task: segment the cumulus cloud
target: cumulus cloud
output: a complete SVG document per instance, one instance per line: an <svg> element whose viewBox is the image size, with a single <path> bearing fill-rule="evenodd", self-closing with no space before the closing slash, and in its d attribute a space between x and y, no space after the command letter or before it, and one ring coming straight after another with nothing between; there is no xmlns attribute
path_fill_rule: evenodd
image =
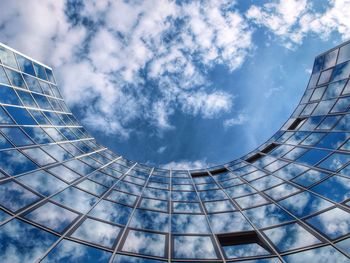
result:
<svg viewBox="0 0 350 263"><path fill-rule="evenodd" d="M350 1L348 0L341 1L329 0L327 4L327 8L321 12L316 11L312 3L306 0L297 0L285 1L279 0L259 6L254 5L250 7L245 16L257 25L266 28L281 41L288 48L293 48L297 45L301 44L304 38L309 34L316 34L322 39L328 39L332 32L338 33L344 40L350 38L350 26L346 18L350 12Z"/></svg>
<svg viewBox="0 0 350 263"><path fill-rule="evenodd" d="M350 38L350 24L346 21L350 10L350 0L339 1L329 0L327 8L317 12L307 0L275 1L260 6L252 5L244 15L239 11L234 1L222 0L177 2L168 0L130 1L117 1L103 0L95 1L51 0L43 2L38 0L23 1L15 0L3 0L2 5L7 7L0 10L0 37L3 42L53 67L62 90L69 105L79 110L83 116L82 122L92 129L111 135L117 135L122 139L128 138L134 130L134 124L142 122L162 131L174 128L170 117L178 110L186 114L206 118L217 118L233 110L234 92L220 87L214 87L207 76L208 71L217 65L224 65L228 71L233 71L240 67L254 46L252 35L258 27L265 28L288 48L299 45L308 34L315 34L325 39L333 32L340 34L343 39ZM226 121L226 126L239 124L243 119Z"/></svg>
<svg viewBox="0 0 350 263"><path fill-rule="evenodd" d="M45 2L34 0L23 2L6 0L2 4L7 7L0 11L1 37L8 44L52 66L68 103L83 112L83 123L89 127L110 134L116 134L125 139L133 132L131 122L143 120L160 130L173 129L169 119L176 108L187 114L208 118L213 118L231 110L233 96L219 88L213 91L206 89L210 84L206 76L206 70L218 64L224 64L231 71L241 66L252 45L251 38L252 30L231 1L209 1L204 3L199 1L178 4L173 1L162 0L152 1L91 1L82 3L71 1L49 1Z"/></svg>

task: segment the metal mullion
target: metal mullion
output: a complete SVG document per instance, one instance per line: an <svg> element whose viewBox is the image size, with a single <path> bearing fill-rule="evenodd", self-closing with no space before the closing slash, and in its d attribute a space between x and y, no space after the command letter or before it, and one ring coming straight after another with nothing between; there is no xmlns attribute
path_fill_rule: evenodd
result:
<svg viewBox="0 0 350 263"><path fill-rule="evenodd" d="M137 163L136 163L131 167L130 167L128 171L122 176L118 179L118 181L113 184L98 200L89 210L84 213L80 215L80 218L64 232L46 251L36 262L41 262L62 239L67 236L68 233L77 226L85 219L89 212L93 210L101 201L104 198L110 193L113 189L128 173L130 171L135 167Z"/></svg>
<svg viewBox="0 0 350 263"><path fill-rule="evenodd" d="M195 183L189 170L187 170L188 175L191 179L191 181L193 185L195 191L204 215L206 219L208 226L211 232L212 233L210 233L213 238L218 251L220 256L223 263L226 263L226 259L222 251L220 243L215 234L214 231L213 231L204 206L199 194L197 190L197 187ZM207 172L208 174L208 171Z"/></svg>
<svg viewBox="0 0 350 263"><path fill-rule="evenodd" d="M313 234L313 235L317 237L321 237L325 243L326 244L330 245L337 250L343 254L347 257L348 257L346 252L336 246L332 240L328 239L328 237L324 234L315 230L301 219L297 217L282 206L276 202L273 198L270 197L265 193L261 191L260 191L253 186L247 181L243 178L241 178L244 182L255 190L265 198L275 205L281 209L293 218L300 224L309 232Z"/></svg>
<svg viewBox="0 0 350 263"><path fill-rule="evenodd" d="M91 155L92 154L103 151L108 148L104 148L104 149L95 150L95 151L77 156L73 156L72 158L60 162L60 161L43 166L38 165L36 162L30 158L25 155L25 156L35 164L39 166L38 167L38 169L32 170L18 175L5 177L0 179L0 182L3 182L10 181L11 179L15 179L24 175L34 172L50 168L50 167L54 167L58 165L61 165L65 163L74 159L81 161L77 158L80 158ZM94 168L84 162L84 164L85 164L94 169L95 169L92 173L103 168L104 165L97 169ZM19 150L22 148L18 148L17 147L13 148L10 148L10 150ZM120 156L110 162L106 164L108 164L122 157ZM73 169L68 167L68 169L72 170L75 172ZM84 176L87 176L91 174L91 173L87 175Z"/></svg>
<svg viewBox="0 0 350 263"><path fill-rule="evenodd" d="M2 222L0 225L1 226L5 224L14 218L16 218L28 211L34 207L45 202L51 198L52 197L62 192L75 184L79 183L84 180L89 176L99 170L102 169L107 166L121 158L122 157L119 157L114 160L104 165L88 174L77 179L77 180L67 184L67 186L56 192L34 203L18 213L13 215L14 216Z"/></svg>
<svg viewBox="0 0 350 263"><path fill-rule="evenodd" d="M209 172L209 174L213 179L215 182L225 194L231 202L235 204L236 207L240 213L247 221L252 227L257 234L265 243L275 254L279 259L281 262L285 262L280 254L275 248L271 242L265 238L265 236L261 233L260 229L256 227L254 223L243 213L243 209L238 205L234 199L230 197L230 196L223 187L219 184L214 176ZM230 172L233 173L232 170L228 169L230 168L228 167L225 168ZM240 178L236 176L237 175L232 174L237 178Z"/></svg>
<svg viewBox="0 0 350 263"><path fill-rule="evenodd" d="M350 208L344 205L339 202L334 201L318 193L311 190L312 187L321 183L335 176L338 176L349 179L349 178L343 176L335 172L331 172L327 171L328 176L311 185L307 188L296 183L291 180L288 180L275 175L271 172L262 168L260 168L254 165L255 164L250 164L259 169L269 173L263 177L270 175L271 175L283 181L283 182L271 187L267 188L263 190L259 190L252 186L251 186L250 182L255 181L255 180L259 180L260 178L250 181L245 180L247 179L242 178L242 181L243 180L253 188L262 193L265 191L281 185L286 183L292 185L297 188L302 190L313 194L333 204L335 205L333 206L339 207L349 212L350 214ZM302 192L297 192L299 193L294 193L282 198L281 200L287 199L289 197L300 193ZM306 170L299 175L293 178L293 179L307 172L309 170ZM277 171L283 168L283 167L277 170ZM309 165L308 168L310 168Z"/></svg>
<svg viewBox="0 0 350 263"><path fill-rule="evenodd" d="M139 204L141 200L143 193L154 170L154 168L152 168L144 186L143 186L139 196L135 203L135 204L128 220L123 230L112 254L109 260L109 263L112 263L117 253L119 247L124 239L126 239L125 235L132 219ZM136 165L135 163L134 168Z"/></svg>
<svg viewBox="0 0 350 263"><path fill-rule="evenodd" d="M169 221L169 228L168 235L169 233L168 244L168 263L171 263L172 255L172 217L172 169L170 169L169 172L169 199L168 203Z"/></svg>
<svg viewBox="0 0 350 263"><path fill-rule="evenodd" d="M47 112L52 112L60 114L73 114L71 113L64 112L62 111L58 111L51 109L52 110L48 109L44 109L39 107L38 108L27 106L25 106L14 104L0 103L0 105L5 106L9 106L19 108L24 108L29 110L33 110ZM11 87L12 89L12 86Z"/></svg>

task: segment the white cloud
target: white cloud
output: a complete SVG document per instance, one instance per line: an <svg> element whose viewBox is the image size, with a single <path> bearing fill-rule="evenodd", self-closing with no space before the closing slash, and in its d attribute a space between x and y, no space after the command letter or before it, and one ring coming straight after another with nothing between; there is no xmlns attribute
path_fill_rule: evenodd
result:
<svg viewBox="0 0 350 263"><path fill-rule="evenodd" d="M245 16L256 24L256 25L265 27L272 33L281 40L284 45L288 48L293 48L297 45L302 43L303 39L309 34L315 34L322 39L328 39L331 33L335 32L340 34L343 40L350 38L350 25L347 20L348 14L350 14L350 1L348 0L341 1L329 0L327 8L322 12L317 12L310 1L304 0L295 0L285 1L279 0L259 6L254 5L250 7Z"/></svg>
<svg viewBox="0 0 350 263"><path fill-rule="evenodd" d="M10 45L53 67L68 104L82 109L84 114L83 122L91 128L107 133L119 134L121 138L127 138L132 131L132 121L143 120L160 130L174 128L168 119L177 108L187 114L200 116L206 118L213 118L231 110L233 96L219 89L212 91L206 89L210 84L206 76L206 70L217 64L225 64L230 71L240 67L252 45L251 38L252 31L243 17L235 9L234 4L229 1L209 1L204 4L196 1L179 5L172 1L163 0L141 1L87 1L82 8L69 7L69 14L76 12L75 22L82 17L90 23L71 23L66 14L68 8L65 1L48 1L44 3L37 0L23 2L5 0L2 4L7 7L0 10L1 38ZM145 73L153 83L152 87L145 85Z"/></svg>
<svg viewBox="0 0 350 263"><path fill-rule="evenodd" d="M239 113L236 117L228 119L225 120L223 124L225 128L227 128L232 127L237 125L241 125L247 122L248 121L248 117L244 114L243 113Z"/></svg>
<svg viewBox="0 0 350 263"><path fill-rule="evenodd" d="M157 149L157 153L162 154L167 148L167 146L162 146Z"/></svg>
<svg viewBox="0 0 350 263"><path fill-rule="evenodd" d="M183 170L192 169L190 170L201 169L206 168L212 166L212 165L205 160L196 160L194 161L182 160L177 162L173 161L162 165L159 167L166 169L179 170Z"/></svg>

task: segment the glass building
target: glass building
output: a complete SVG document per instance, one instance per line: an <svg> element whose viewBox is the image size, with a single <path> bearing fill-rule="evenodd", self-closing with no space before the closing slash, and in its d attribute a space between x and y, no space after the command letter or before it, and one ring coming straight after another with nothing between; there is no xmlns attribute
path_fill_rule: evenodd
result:
<svg viewBox="0 0 350 263"><path fill-rule="evenodd" d="M150 167L122 158L96 142L79 123L65 104L56 83L52 69L17 52L4 45L0 45L0 262L109 262L118 263L205 262L318 262L350 262L350 80L350 43L345 43L316 57L308 86L297 108L280 130L256 150L232 162L205 170L173 171Z"/></svg>

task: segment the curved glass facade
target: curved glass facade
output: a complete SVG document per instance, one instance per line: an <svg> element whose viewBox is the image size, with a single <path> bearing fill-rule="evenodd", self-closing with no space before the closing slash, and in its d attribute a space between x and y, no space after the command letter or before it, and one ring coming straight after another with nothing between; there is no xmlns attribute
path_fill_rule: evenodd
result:
<svg viewBox="0 0 350 263"><path fill-rule="evenodd" d="M299 104L290 118L276 134L256 150L232 162L205 170L173 171L150 167L122 158L96 142L82 127L66 106L57 86L51 69L3 45L0 46L0 262L112 262L116 263L201 262L349 262L350 252L350 83L350 42L344 44L316 57L308 86Z"/></svg>

